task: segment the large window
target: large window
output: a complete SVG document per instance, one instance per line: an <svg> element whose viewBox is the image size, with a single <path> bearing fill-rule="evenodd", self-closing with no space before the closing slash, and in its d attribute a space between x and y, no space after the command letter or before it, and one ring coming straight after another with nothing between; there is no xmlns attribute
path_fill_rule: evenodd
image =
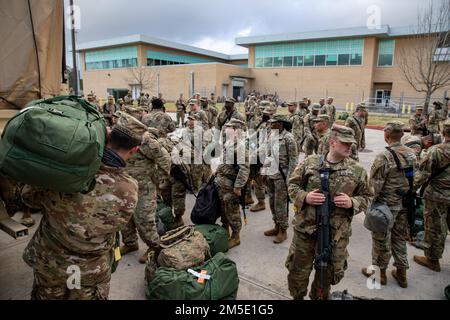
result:
<svg viewBox="0 0 450 320"><path fill-rule="evenodd" d="M199 63L213 62L215 61L202 58L190 56L171 54L163 52L151 50L147 50L147 66L164 65L190 64Z"/></svg>
<svg viewBox="0 0 450 320"><path fill-rule="evenodd" d="M362 65L362 59L364 44L364 39L349 39L347 40L321 41L315 41L288 43L269 45L258 45L255 49L255 68L270 67L294 67L315 66L319 67L328 66Z"/></svg>
<svg viewBox="0 0 450 320"><path fill-rule="evenodd" d="M395 40L380 40L378 44L378 66L391 66L393 65L393 61L395 44Z"/></svg>
<svg viewBox="0 0 450 320"><path fill-rule="evenodd" d="M137 47L125 47L121 48L116 48L104 50L90 51L85 52L85 66L86 70L107 69L119 68L136 67L137 65Z"/></svg>

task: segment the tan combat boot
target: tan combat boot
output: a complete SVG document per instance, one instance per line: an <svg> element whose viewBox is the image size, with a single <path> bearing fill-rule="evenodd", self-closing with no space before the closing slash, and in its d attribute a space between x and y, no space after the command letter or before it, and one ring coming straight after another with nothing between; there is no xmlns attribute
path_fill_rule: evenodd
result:
<svg viewBox="0 0 450 320"><path fill-rule="evenodd" d="M385 285L387 284L387 280L386 269L380 269L380 283L381 285ZM375 271L370 272L366 269L368 268L362 268L361 271L363 275L369 278L370 277L373 275L374 275Z"/></svg>
<svg viewBox="0 0 450 320"><path fill-rule="evenodd" d="M251 195L252 194L246 194L245 199L245 205L249 205L254 203L254 201Z"/></svg>
<svg viewBox="0 0 450 320"><path fill-rule="evenodd" d="M182 215L179 215L175 217L175 222L174 220L175 228L177 228L185 225L184 224L184 223Z"/></svg>
<svg viewBox="0 0 450 320"><path fill-rule="evenodd" d="M273 240L274 243L279 244L283 242L287 239L287 230L284 230L280 228L279 227L279 231L276 237L277 238Z"/></svg>
<svg viewBox="0 0 450 320"><path fill-rule="evenodd" d="M147 262L149 251L150 253L150 249L147 249L145 253L140 257L138 261L140 262L138 263L145 264Z"/></svg>
<svg viewBox="0 0 450 320"><path fill-rule="evenodd" d="M274 228L266 231L264 233L265 236L277 236L279 232L279 226L276 224Z"/></svg>
<svg viewBox="0 0 450 320"><path fill-rule="evenodd" d="M439 272L441 271L440 266L439 260L433 260L428 258L424 256L418 256L414 255L414 261L419 264L428 268L434 271Z"/></svg>
<svg viewBox="0 0 450 320"><path fill-rule="evenodd" d="M232 236L231 237L228 241L228 243L229 249L230 249L238 245L240 245L240 234L238 233L233 232Z"/></svg>
<svg viewBox="0 0 450 320"><path fill-rule="evenodd" d="M252 206L251 205L250 211L253 212L261 211L266 209L265 202L263 201L258 201L257 203Z"/></svg>
<svg viewBox="0 0 450 320"><path fill-rule="evenodd" d="M121 246L120 248L120 252L122 256L127 254L131 252L137 251L139 248L138 244L137 243L135 244L130 246L126 245Z"/></svg>
<svg viewBox="0 0 450 320"><path fill-rule="evenodd" d="M407 286L406 269L404 268L397 268L396 270L392 270L391 274L397 281L400 287L405 288L407 288L408 284Z"/></svg>

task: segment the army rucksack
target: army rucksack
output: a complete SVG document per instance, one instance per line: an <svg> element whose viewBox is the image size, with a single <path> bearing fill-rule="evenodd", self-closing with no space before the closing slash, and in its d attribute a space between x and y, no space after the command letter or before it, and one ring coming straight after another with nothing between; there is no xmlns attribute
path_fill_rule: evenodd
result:
<svg viewBox="0 0 450 320"><path fill-rule="evenodd" d="M191 212L191 221L195 224L215 224L217 220L221 214L221 207L220 200L217 188L214 182L215 177L216 176L212 175L207 183L200 190L197 195L196 201L193 208Z"/></svg>
<svg viewBox="0 0 450 320"><path fill-rule="evenodd" d="M161 237L163 235L168 231L174 229L175 225L175 219L173 215L172 208L167 205L162 199L157 199L156 218L158 233Z"/></svg>
<svg viewBox="0 0 450 320"><path fill-rule="evenodd" d="M367 212L364 221L364 226L370 231L377 233L385 233L393 227L394 221L392 213L388 206L385 204L377 202L373 202L371 208Z"/></svg>
<svg viewBox="0 0 450 320"><path fill-rule="evenodd" d="M229 248L228 243L228 234L225 228L221 226L217 225L205 224L195 225L195 230L201 232L207 242L208 242L211 254L213 256L219 252L227 252Z"/></svg>
<svg viewBox="0 0 450 320"><path fill-rule="evenodd" d="M209 246L207 242L201 233L195 230L193 226L183 226L167 232L165 235L160 238L160 246L162 249L159 254L157 260L158 266L163 267L169 267L178 270L184 270L201 264L211 256Z"/></svg>
<svg viewBox="0 0 450 320"><path fill-rule="evenodd" d="M106 125L103 115L97 111L95 106L76 96L60 96L54 98L32 101L16 115L8 121L0 141L0 173L16 181L48 189L53 191L66 193L87 192L93 189L95 185L95 175L100 166L106 141Z"/></svg>

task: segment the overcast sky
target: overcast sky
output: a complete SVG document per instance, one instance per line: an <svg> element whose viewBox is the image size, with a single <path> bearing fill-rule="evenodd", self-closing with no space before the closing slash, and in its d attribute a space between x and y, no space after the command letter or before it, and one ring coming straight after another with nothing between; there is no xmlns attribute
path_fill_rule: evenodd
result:
<svg viewBox="0 0 450 320"><path fill-rule="evenodd" d="M228 54L247 53L246 48L234 45L235 37L321 30L360 26L365 26L375 6L380 9L380 24L388 24L392 26L401 26L415 24L418 11L426 7L430 0L275 0L145 0L74 0L74 4L80 7L81 15L81 28L77 34L77 43L135 34L142 34L191 45ZM71 35L67 34L68 48ZM442 0L431 0L437 2Z"/></svg>

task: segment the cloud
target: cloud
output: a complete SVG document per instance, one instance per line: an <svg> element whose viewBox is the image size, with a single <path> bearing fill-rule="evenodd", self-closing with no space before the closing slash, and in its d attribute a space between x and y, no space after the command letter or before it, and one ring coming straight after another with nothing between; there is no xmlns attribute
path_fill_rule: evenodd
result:
<svg viewBox="0 0 450 320"><path fill-rule="evenodd" d="M248 27L248 28L242 30L237 33L237 36L242 37L246 37L250 35L252 31L252 27Z"/></svg>
<svg viewBox="0 0 450 320"><path fill-rule="evenodd" d="M196 42L192 43L193 46L226 54L237 54L246 53L249 51L245 48L241 47L234 44L234 39L233 41L227 40L220 40L214 39L210 37L206 37Z"/></svg>

